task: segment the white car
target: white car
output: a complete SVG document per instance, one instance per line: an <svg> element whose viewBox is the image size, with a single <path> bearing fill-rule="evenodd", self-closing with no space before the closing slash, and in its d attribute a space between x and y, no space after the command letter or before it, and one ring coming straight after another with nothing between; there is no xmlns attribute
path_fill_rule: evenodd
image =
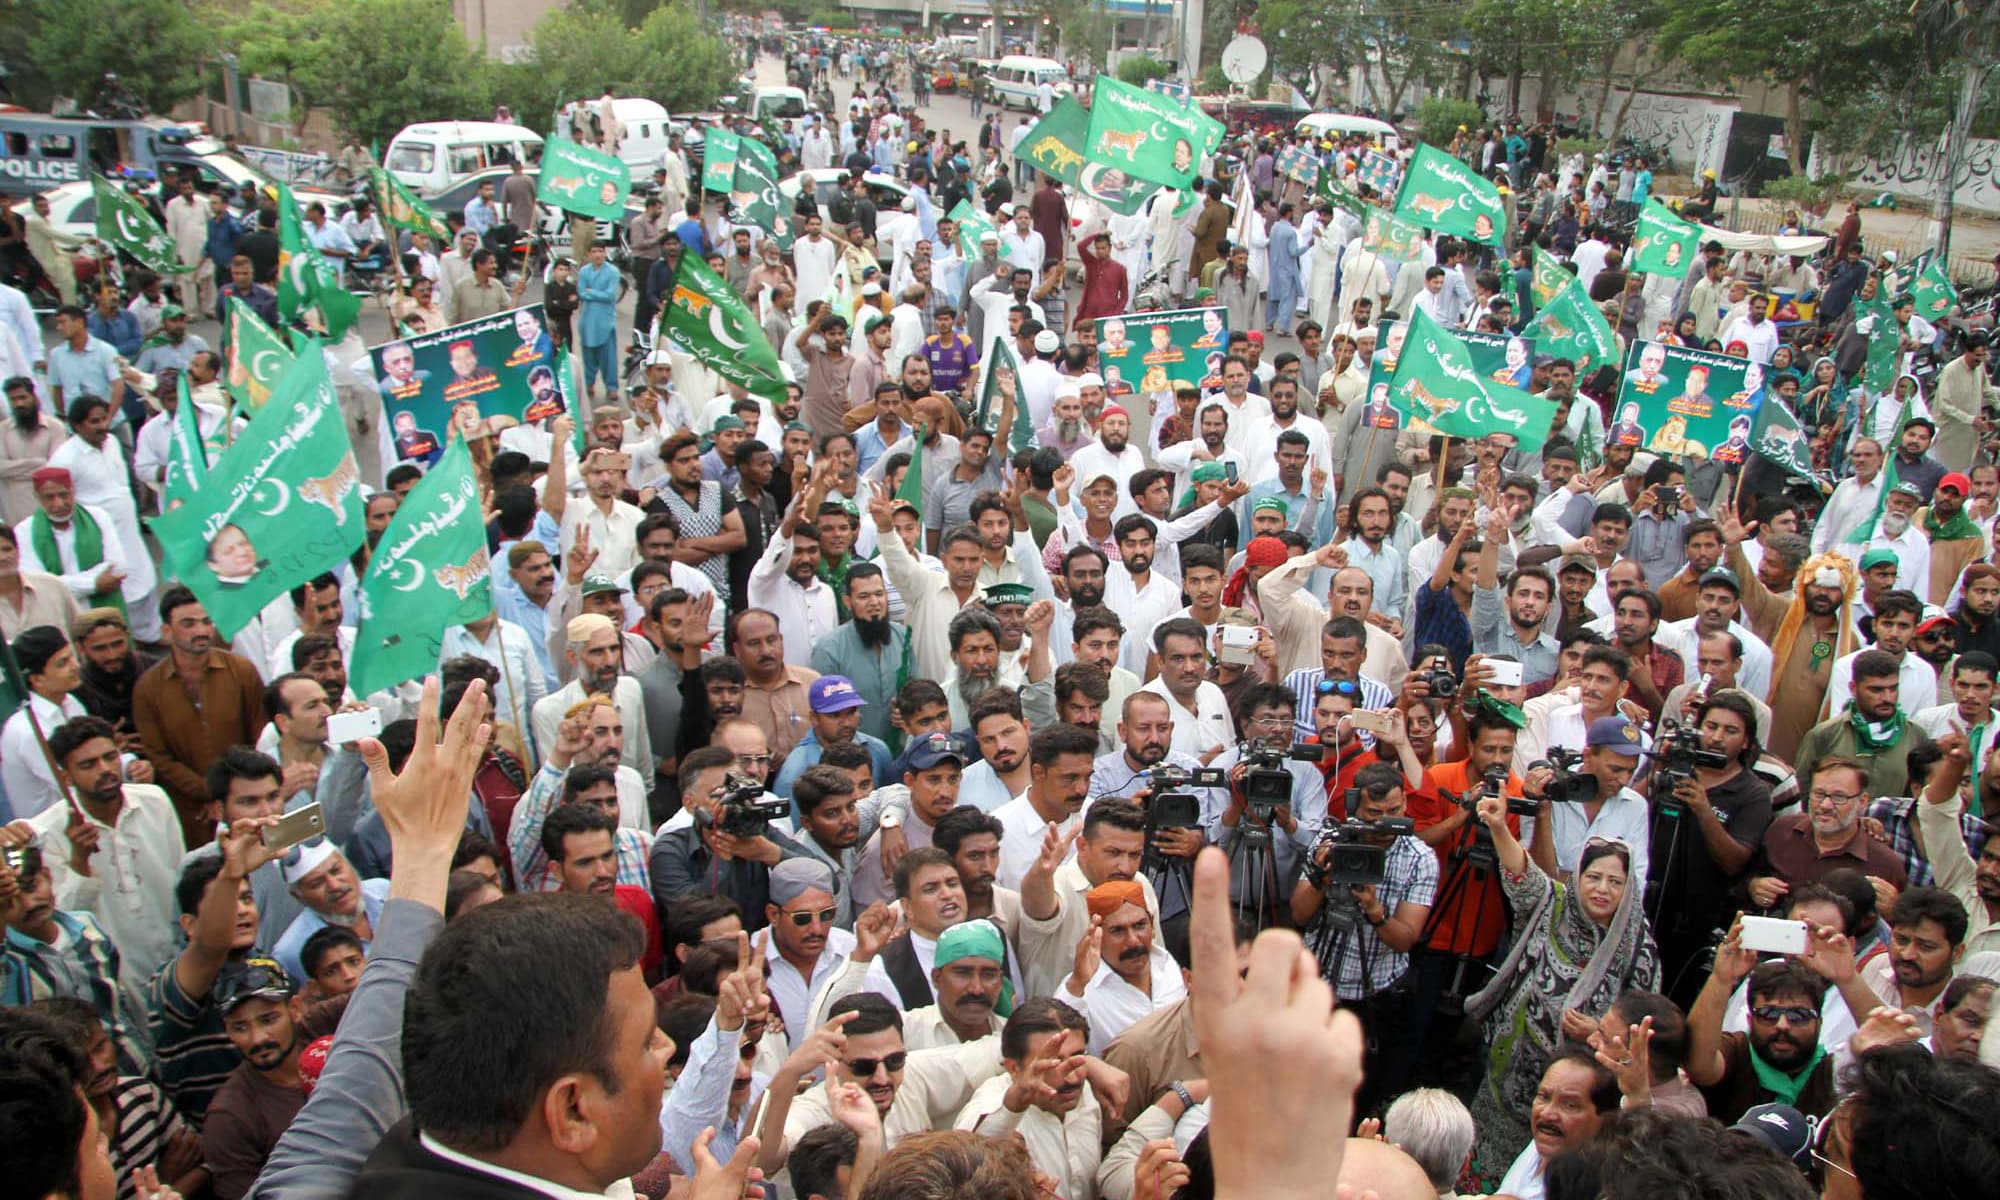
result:
<svg viewBox="0 0 2000 1200"><path fill-rule="evenodd" d="M830 223L833 205L840 192L839 181L849 173L840 166L803 170L778 184L781 201L787 212L794 212L801 190L809 184L823 221ZM908 185L892 176L871 171L864 176L864 184L870 199L880 213L892 213L900 210L903 200L910 192Z"/></svg>

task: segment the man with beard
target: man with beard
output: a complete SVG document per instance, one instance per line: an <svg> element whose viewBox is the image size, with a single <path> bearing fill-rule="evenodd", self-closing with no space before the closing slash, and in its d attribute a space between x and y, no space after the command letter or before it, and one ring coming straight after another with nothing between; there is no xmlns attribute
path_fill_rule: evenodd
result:
<svg viewBox="0 0 2000 1200"><path fill-rule="evenodd" d="M31 474L47 462L67 435L60 424L46 419L32 380L26 376L16 376L6 381L4 388L12 420L0 425L0 520L11 526L30 516L37 508Z"/></svg>
<svg viewBox="0 0 2000 1200"><path fill-rule="evenodd" d="M1852 559L1860 556L1850 545L1854 534L1867 524L1881 502L1885 478L1882 473L1883 455L1881 444L1871 437L1861 437L1849 449L1849 462L1855 474L1840 481L1816 520L1812 537L1812 548L1818 553L1839 549Z"/></svg>
<svg viewBox="0 0 2000 1200"><path fill-rule="evenodd" d="M228 965L218 978L213 992L228 1038L243 1058L212 1100L202 1127L203 1152L217 1200L235 1200L247 1194L278 1140L306 1103L307 1095L300 1069L301 1054L314 1039L332 1033L345 1006L340 1000L308 1008L276 962L266 959L249 959Z"/></svg>
<svg viewBox="0 0 2000 1200"><path fill-rule="evenodd" d="M791 843L806 855L827 865L834 875L836 894L836 928L852 929L855 915L852 881L861 851L861 822L858 799L865 785L851 772L824 762L807 769L792 784L792 798L798 815ZM872 791L872 781L866 785Z"/></svg>
<svg viewBox="0 0 2000 1200"><path fill-rule="evenodd" d="M1219 401L1208 401L1201 406L1196 415L1196 438L1162 449L1156 457L1161 467L1175 473L1172 485L1173 495L1186 494L1193 482L1193 472L1199 464L1214 462L1235 470L1237 477L1247 482L1254 464L1249 458L1231 445L1230 417L1227 408Z"/></svg>
<svg viewBox="0 0 2000 1200"><path fill-rule="evenodd" d="M935 451L945 437L933 423L925 449L922 512L927 551L935 554L944 530L976 519L972 511L979 496L1004 492L1007 485L1002 470L1002 460L992 454L994 439L989 431L971 426L956 440L957 462L944 461ZM906 439L901 448L908 451L914 439Z"/></svg>
<svg viewBox="0 0 2000 1200"><path fill-rule="evenodd" d="M1166 790L1192 792L1199 800L1209 789L1164 789L1148 773L1160 767L1191 771L1203 766L1198 759L1170 748L1173 732L1172 712L1164 699L1147 691L1127 695L1118 711L1117 740L1121 747L1094 760L1090 793L1097 798L1126 798L1143 807ZM1144 873L1158 894L1162 922L1159 931L1166 948L1179 961L1187 960L1187 930L1191 899L1191 863L1206 841L1198 826L1155 828L1147 852Z"/></svg>
<svg viewBox="0 0 2000 1200"><path fill-rule="evenodd" d="M573 617L565 629L564 652L577 677L536 703L532 710L533 741L545 750L555 744L559 724L578 702L595 695L611 696L626 733L621 761L647 779L654 771L651 742L645 719L644 695L638 679L622 674L622 635L613 619L593 612Z"/></svg>
<svg viewBox="0 0 2000 1200"><path fill-rule="evenodd" d="M1058 386L1050 418L1037 432L1037 441L1040 446L1058 451L1066 459L1073 456L1094 439L1094 431L1085 419L1083 402L1076 380L1064 379Z"/></svg>
<svg viewBox="0 0 2000 1200"><path fill-rule="evenodd" d="M1130 444L1131 418L1125 407L1114 404L1106 406L1100 419L1097 441L1082 448L1070 460L1068 465L1075 479L1088 482L1100 475L1109 476L1115 483L1119 499L1116 513L1129 513L1133 506L1128 489L1131 478L1145 467L1144 456L1138 447ZM1081 542L1079 537L1070 537L1072 543Z"/></svg>
<svg viewBox="0 0 2000 1200"><path fill-rule="evenodd" d="M135 607L152 591L157 577L150 557L140 564L129 560L108 511L78 500L70 472L60 467L42 467L31 474L38 508L14 527L23 571L45 572L61 579L81 608L107 606L125 610L129 604Z"/></svg>
<svg viewBox="0 0 2000 1200"><path fill-rule="evenodd" d="M959 805L939 819L932 832L933 844L950 855L959 873L966 898L968 921L991 920L1011 941L1020 925L1020 893L996 884L1004 828L996 818L969 805Z"/></svg>
<svg viewBox="0 0 2000 1200"><path fill-rule="evenodd" d="M860 711L866 703L851 681L840 675L821 675L812 680L806 690L810 730L789 752L771 785L771 790L779 796L791 798L792 783L809 768L816 765L828 746L858 743L868 750L877 783L887 780L893 756L886 744L879 739L860 732Z"/></svg>
<svg viewBox="0 0 2000 1200"><path fill-rule="evenodd" d="M648 828L647 777L620 762L626 732L619 712L600 695L587 698L564 716L543 763L524 796L510 813L505 834L517 887L523 891L552 890L558 882L547 869L542 826L547 817L565 805L582 800L598 801L621 827L617 836L618 870L624 884L646 883L648 846L640 840Z"/></svg>
<svg viewBox="0 0 2000 1200"><path fill-rule="evenodd" d="M1958 655L1956 643L1957 627L1955 620L1940 607L1933 605L1926 608L1912 642L1912 652L1932 667L1942 681L1946 669Z"/></svg>
<svg viewBox="0 0 2000 1200"><path fill-rule="evenodd" d="M1729 563L1744 585L1744 608L1752 614L1751 628L1771 642L1773 665L1771 696L1803 697L1801 701L1774 706L1771 738L1766 750L1797 764L1800 740L1811 729L1820 711L1809 698L1824 695L1832 674L1833 661L1857 650L1857 637L1850 615L1857 578L1846 560L1836 555L1821 555L1808 560L1799 568L1804 580L1789 601L1768 590L1759 571L1752 571L1740 548L1746 529L1732 514L1724 513L1719 522L1725 543L1729 548ZM1778 553L1767 548L1765 567ZM1903 791L1899 781L1889 794Z"/></svg>
<svg viewBox="0 0 2000 1200"><path fill-rule="evenodd" d="M1135 513L1119 519L1113 530L1121 553L1120 570L1109 573L1105 600L1136 629L1155 629L1180 606L1181 589L1178 581L1152 569L1156 545L1157 525L1149 518ZM1119 664L1136 675L1146 671L1149 646L1136 637L1121 645Z"/></svg>
<svg viewBox="0 0 2000 1200"><path fill-rule="evenodd" d="M1943 604L1967 567L1980 560L1985 549L1985 536L1965 510L1965 503L1973 488L1969 476L1952 471L1940 477L1932 494L1929 506L1918 513L1916 523L1929 543L1930 571L1922 593L1930 604Z"/></svg>
<svg viewBox="0 0 2000 1200"><path fill-rule="evenodd" d="M1888 1007L1910 1015L1919 1034L1930 1037L1947 1009L1942 998L1967 950L1968 914L1966 908L1950 893L1935 887L1912 887L1898 896L1888 921L1891 933L1885 953L1874 956L1860 971L1860 981Z"/></svg>
<svg viewBox="0 0 2000 1200"><path fill-rule="evenodd" d="M1161 1008L1172 1005L1188 993L1178 962L1157 942L1153 916L1146 904L1146 891L1137 881L1106 881L1083 894L1092 925L1076 946L1073 970L1055 998L1088 1018L1090 1052L1098 1054L1128 1027Z"/></svg>
<svg viewBox="0 0 2000 1200"><path fill-rule="evenodd" d="M831 489L831 475L823 468L802 493L794 498L776 532L749 574L748 605L766 610L776 617L785 641L787 662L806 666L820 641L832 634L839 621L833 588L819 577L820 539L816 527L803 523L805 513L816 513Z"/></svg>
<svg viewBox="0 0 2000 1200"><path fill-rule="evenodd" d="M1380 612L1391 624L1392 632L1400 630L1401 623L1408 618L1408 569L1402 552L1389 541L1394 520L1392 499L1385 489L1379 486L1360 489L1349 504L1350 515L1344 547L1348 565L1367 574L1373 583L1374 610Z"/></svg>
<svg viewBox="0 0 2000 1200"><path fill-rule="evenodd" d="M1821 1042L1821 1003L1830 984L1847 1002L1858 1027L1881 1002L1859 979L1849 940L1836 929L1809 926L1807 954L1759 963L1755 952L1742 948L1740 919L1718 949L1712 972L1688 1015L1688 1049L1684 1070L1701 1090L1711 1118L1732 1124L1757 1104L1786 1103L1811 1116L1823 1116L1835 1106L1835 1056ZM1749 1021L1747 1033L1723 1032L1723 1021L1732 993L1747 976Z"/></svg>
<svg viewBox="0 0 2000 1200"><path fill-rule="evenodd" d="M953 616L948 628L951 668L943 683L950 707L952 728L966 728L970 723L970 709L981 697L994 690L1018 691L1021 680L1003 668L1000 644L1003 633L999 620L982 607L969 607Z"/></svg>
<svg viewBox="0 0 2000 1200"><path fill-rule="evenodd" d="M304 907L272 947L272 955L294 981L307 978L297 953L309 935L328 925L339 925L352 929L366 945L371 941L391 884L388 879L360 879L344 855L328 840L318 839L289 851L283 861L283 877L292 895Z"/></svg>
<svg viewBox="0 0 2000 1200"><path fill-rule="evenodd" d="M851 618L811 644L810 667L822 675L840 675L850 680L864 703L861 711L861 731L886 743L891 731L889 704L895 693L910 635L909 628L888 618L888 592L882 569L874 563L854 563L846 572L845 607Z"/></svg>
<svg viewBox="0 0 2000 1200"><path fill-rule="evenodd" d="M2000 838L1987 837L1975 860L1963 839L1964 809L1960 789L1971 760L1965 739L1947 734L1939 742L1946 755L1929 779L1916 813L1918 831L1929 853L1936 886L1958 899L1968 918L1965 949L1969 953L2000 949Z"/></svg>
<svg viewBox="0 0 2000 1200"><path fill-rule="evenodd" d="M1884 593L1876 603L1876 611L1871 627L1876 642L1871 650L1862 650L1835 661L1827 689L1825 712L1839 715L1853 694L1855 661L1862 653L1879 652L1892 658L1897 668L1899 710L1909 715L1931 707L1937 702L1937 671L1926 661L1909 650L1924 607L1914 594L1897 588ZM1892 786L1876 795L1902 795L1904 788ZM1796 703L1787 696L1786 703Z"/></svg>
<svg viewBox="0 0 2000 1200"><path fill-rule="evenodd" d="M1657 588L1661 600L1663 621L1678 622L1694 616L1698 607L1698 594L1702 578L1720 562L1723 548L1721 534L1714 522L1702 518L1686 523L1682 531L1684 567Z"/></svg>
<svg viewBox="0 0 2000 1200"><path fill-rule="evenodd" d="M160 784L174 800L192 844L199 844L211 837L209 823L200 817L212 799L205 774L228 746L254 745L266 721L262 705L263 683L255 668L247 661L216 647L216 630L204 607L186 587L170 587L161 598L160 613L170 653L141 676L132 693L133 718L148 760L153 763Z"/></svg>
<svg viewBox="0 0 2000 1200"><path fill-rule="evenodd" d="M1032 724L1023 709L1022 696L1008 688L987 690L972 701L963 721L954 721L969 728L978 743L981 759L965 771L959 790L959 801L985 812L992 812L1024 792L1031 782L1028 758Z"/></svg>
<svg viewBox="0 0 2000 1200"><path fill-rule="evenodd" d="M1546 623L1554 590L1554 581L1544 568L1532 566L1517 569L1505 579L1504 600L1495 557L1482 554L1471 619L1476 653L1509 657L1523 666L1522 684L1531 685L1555 678L1559 645Z"/></svg>
<svg viewBox="0 0 2000 1200"><path fill-rule="evenodd" d="M2000 621L1996 621L1995 614L2000 611L2000 568L1988 563L1976 563L1966 568L1961 580L1962 593L1958 607L1950 614L1957 627L1956 646L1960 652L1981 650L2000 659Z"/></svg>
<svg viewBox="0 0 2000 1200"><path fill-rule="evenodd" d="M1873 535L1864 543L1844 543L1835 550L1857 559L1864 577L1875 565L1887 563L1895 567L1893 587L1922 595L1928 593L1931 577L1930 542L1915 519L1921 506L1920 492L1914 484L1899 481L1888 493Z"/></svg>
<svg viewBox="0 0 2000 1200"><path fill-rule="evenodd" d="M1330 435L1321 419L1300 412L1299 383L1279 375L1265 390L1273 418L1263 426L1249 430L1241 440L1249 470L1246 482L1262 482L1276 474L1275 448L1286 433L1297 431L1307 438L1309 463L1313 471L1331 474L1333 466Z"/></svg>
<svg viewBox="0 0 2000 1200"><path fill-rule="evenodd" d="M658 974L662 963L661 933L656 910L642 872L637 883L620 883L621 874L629 878L627 836L639 841L639 863L643 868L647 843L638 831L619 829L615 815L616 799L607 770L600 768L583 768L571 776L580 782L538 828L540 847L549 867L551 890L603 897L636 918L646 932L646 949L640 960L649 978Z"/></svg>

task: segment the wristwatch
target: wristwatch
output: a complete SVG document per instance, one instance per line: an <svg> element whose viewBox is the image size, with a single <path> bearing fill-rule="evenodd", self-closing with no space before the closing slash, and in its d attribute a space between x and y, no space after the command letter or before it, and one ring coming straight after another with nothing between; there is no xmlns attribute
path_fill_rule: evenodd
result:
<svg viewBox="0 0 2000 1200"><path fill-rule="evenodd" d="M1170 1086L1171 1090L1183 1104L1184 1112L1190 1111L1196 1106L1196 1102L1182 1081L1175 1081Z"/></svg>
<svg viewBox="0 0 2000 1200"><path fill-rule="evenodd" d="M878 827L886 829L898 828L902 823L899 815L894 810L883 810L878 817Z"/></svg>
<svg viewBox="0 0 2000 1200"><path fill-rule="evenodd" d="M1375 928L1379 928L1386 923L1389 918L1389 914L1385 908L1380 919L1367 917L1364 913L1364 918L1370 927Z"/></svg>

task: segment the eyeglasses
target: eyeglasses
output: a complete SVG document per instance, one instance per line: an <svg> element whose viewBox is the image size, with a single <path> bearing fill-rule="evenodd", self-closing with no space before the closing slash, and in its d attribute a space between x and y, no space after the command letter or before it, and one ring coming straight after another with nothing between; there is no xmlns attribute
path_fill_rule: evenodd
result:
<svg viewBox="0 0 2000 1200"><path fill-rule="evenodd" d="M816 923L832 924L836 918L837 912L835 908L830 907L814 911L785 911L785 915L795 927L804 928Z"/></svg>
<svg viewBox="0 0 2000 1200"><path fill-rule="evenodd" d="M899 1051L880 1058L868 1058L845 1060L844 1065L855 1078L864 1079L873 1077L879 1068L893 1074L903 1070L907 1057L907 1051Z"/></svg>
<svg viewBox="0 0 2000 1200"><path fill-rule="evenodd" d="M1818 789L1813 789L1810 793L1810 798L1813 804L1824 803L1838 805L1844 805L1856 802L1862 798L1862 794L1854 793L1842 793L1825 791Z"/></svg>
<svg viewBox="0 0 2000 1200"><path fill-rule="evenodd" d="M1847 1103L1845 1098L1821 1119L1814 1131L1813 1140L1809 1148L1810 1157L1816 1166L1837 1171L1858 1183L1858 1176L1848 1167L1833 1161L1826 1152L1830 1145L1840 1110Z"/></svg>
<svg viewBox="0 0 2000 1200"><path fill-rule="evenodd" d="M737 754L735 760L738 765L746 767L763 766L767 767L773 762L773 756L768 753L763 754Z"/></svg>
<svg viewBox="0 0 2000 1200"><path fill-rule="evenodd" d="M1807 1006L1754 1006L1749 1011L1754 1018L1767 1024L1776 1024L1783 1021L1794 1027L1815 1023L1821 1018L1818 1009Z"/></svg>

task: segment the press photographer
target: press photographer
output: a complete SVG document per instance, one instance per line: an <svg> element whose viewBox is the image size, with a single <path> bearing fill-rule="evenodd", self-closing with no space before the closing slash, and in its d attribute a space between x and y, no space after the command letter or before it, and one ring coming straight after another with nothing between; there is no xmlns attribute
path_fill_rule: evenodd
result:
<svg viewBox="0 0 2000 1200"><path fill-rule="evenodd" d="M1554 868L1550 873L1562 879L1574 875L1584 846L1592 838L1619 838L1632 848L1634 876L1643 877L1647 864L1649 811L1645 799L1629 787L1643 750L1639 727L1623 715L1595 719L1587 728L1583 753L1552 748L1547 759L1531 764L1524 792L1532 799L1549 799Z"/></svg>
<svg viewBox="0 0 2000 1200"><path fill-rule="evenodd" d="M1396 1096L1405 1089L1421 1036L1414 1005L1416 985L1409 971L1409 951L1419 942L1435 895L1439 871L1437 858L1414 834L1414 825L1407 816L1403 774L1397 767L1378 762L1360 769L1348 798L1349 819L1327 824L1311 849L1290 899L1292 921L1303 930L1339 1000L1358 1010L1366 1032L1368 1050L1358 1111L1371 1112L1376 1102Z"/></svg>
<svg viewBox="0 0 2000 1200"><path fill-rule="evenodd" d="M1750 768L1759 759L1754 707L1745 692L1729 689L1715 692L1697 709L1693 727L1660 738L1650 792L1652 799L1651 845L1659 849L1647 877L1646 910L1653 920L1667 993L1685 1007L1693 1002L1706 968L1706 955L1718 932L1727 928L1740 901L1732 894L1749 867L1773 817L1769 785ZM1682 764L1690 736L1702 751L1723 760Z"/></svg>
<svg viewBox="0 0 2000 1200"><path fill-rule="evenodd" d="M1239 743L1214 759L1212 765L1227 772L1230 783L1227 801L1209 834L1231 856L1230 894L1262 926L1282 920L1289 888L1301 853L1312 845L1327 814L1328 802L1324 780L1316 764L1321 749L1316 746L1294 747L1291 739L1296 700L1290 689L1278 684L1258 684L1244 691L1234 711ZM1204 824L1216 819L1212 809L1204 813Z"/></svg>

